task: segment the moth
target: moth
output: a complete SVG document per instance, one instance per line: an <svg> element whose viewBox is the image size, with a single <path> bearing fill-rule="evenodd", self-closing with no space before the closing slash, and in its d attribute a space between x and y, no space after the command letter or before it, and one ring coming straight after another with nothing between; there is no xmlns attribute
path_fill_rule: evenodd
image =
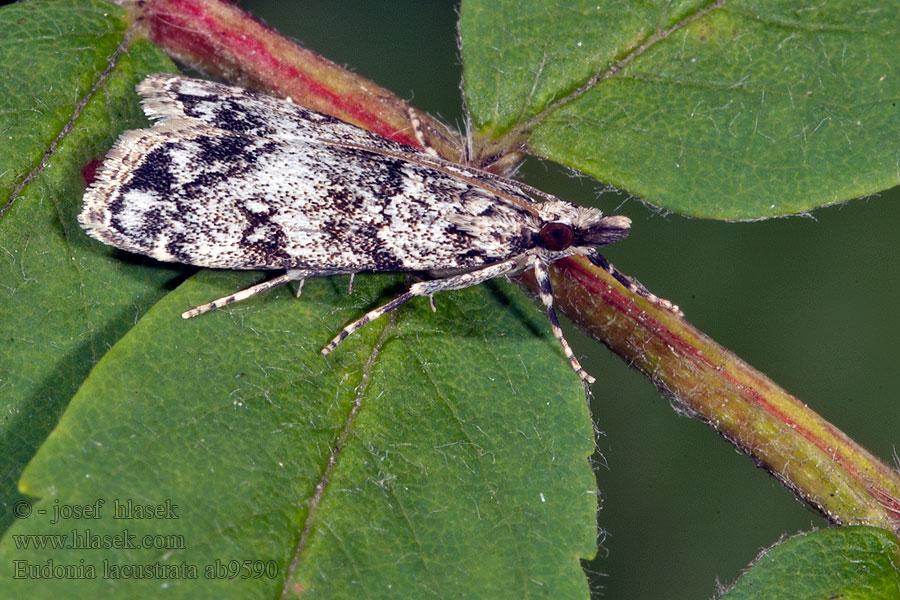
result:
<svg viewBox="0 0 900 600"><path fill-rule="evenodd" d="M462 288L532 268L554 333L574 370L588 384L595 381L580 365L558 325L547 266L559 258L585 254L637 294L672 307L617 271L595 249L628 236L630 219L574 205L519 182L440 158L425 143L412 112L411 121L426 151L420 151L287 101L231 86L174 75L153 74L136 86L153 127L125 132L109 152L95 181L87 188L79 221L90 235L103 243L160 260L213 268L286 270L283 275L183 313L187 319L292 281L321 276L392 271L430 273L434 278L415 283L403 294L346 326L321 352L328 355L348 335L413 298Z"/></svg>

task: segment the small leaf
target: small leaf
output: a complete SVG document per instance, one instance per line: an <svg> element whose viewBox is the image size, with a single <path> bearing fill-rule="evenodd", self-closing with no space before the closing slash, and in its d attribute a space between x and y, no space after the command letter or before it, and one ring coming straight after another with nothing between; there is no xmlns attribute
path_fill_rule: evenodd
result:
<svg viewBox="0 0 900 600"><path fill-rule="evenodd" d="M89 239L75 222L83 189L82 169L93 160L101 158L121 130L144 122L132 88L146 73L173 69L170 61L147 42L131 43L97 93L91 93L123 39L129 23L126 12L105 2L54 2L34 1L0 8L0 133L0 323L4 341L0 347L0 396L5 417L0 432L0 504L7 506L19 496L13 485L38 446L42 443L93 364L128 329L142 312L164 293L163 287L177 272L159 265L151 269L114 255ZM13 515L3 510L0 529L7 527Z"/></svg>
<svg viewBox="0 0 900 600"><path fill-rule="evenodd" d="M0 595L43 597L145 597L164 587L170 597L274 597L286 589L313 597L346 598L415 597L436 593L464 597L588 597L587 584L577 559L595 552L595 482L586 460L593 448L591 425L579 380L561 357L541 312L508 283L495 282L437 296L438 313L431 313L426 299L417 299L388 319L373 321L324 358L318 351L342 325L403 287L397 276L359 276L353 295L346 294L347 277L309 280L298 300L286 289L184 322L178 314L185 308L250 282L251 275L203 271L161 301L99 362L22 478L22 490L38 497L32 518L18 521L0 545ZM88 564L137 565L196 566L199 578L165 576L139 580L36 580L12 582L13 559L32 564ZM17 546L26 534L70 533L73 529L111 536L125 529L139 540L145 535L181 536L181 547L80 550L25 549ZM244 559L275 567L275 576L204 578L206 568ZM114 501L176 507L177 519L112 519ZM50 521L55 506L95 504L103 498L102 519Z"/></svg>
<svg viewBox="0 0 900 600"><path fill-rule="evenodd" d="M745 600L775 598L800 599L839 598L843 600L892 600L897 598L900 585L900 551L896 536L885 530L871 527L841 527L797 535L764 552L755 560L753 565L721 599L726 600Z"/></svg>
<svg viewBox="0 0 900 600"><path fill-rule="evenodd" d="M681 3L674 6L573 0L550 7L544 2L464 2L460 25L467 102L485 155L526 142L530 150L617 186L667 210L706 218L749 219L804 212L813 208L880 191L899 183L895 159L900 149L897 101L900 85L894 66L900 59L900 47L895 43L896 7L891 2L828 2L813 6L747 0L743 2Z"/></svg>

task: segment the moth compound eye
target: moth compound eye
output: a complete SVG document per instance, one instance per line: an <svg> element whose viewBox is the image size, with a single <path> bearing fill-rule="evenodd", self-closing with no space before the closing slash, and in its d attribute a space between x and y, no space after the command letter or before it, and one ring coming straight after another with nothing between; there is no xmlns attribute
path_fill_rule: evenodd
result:
<svg viewBox="0 0 900 600"><path fill-rule="evenodd" d="M574 233L572 227L566 224L557 222L552 222L543 225L540 231L540 237L545 247L552 251L561 251L566 249L571 246L574 238Z"/></svg>

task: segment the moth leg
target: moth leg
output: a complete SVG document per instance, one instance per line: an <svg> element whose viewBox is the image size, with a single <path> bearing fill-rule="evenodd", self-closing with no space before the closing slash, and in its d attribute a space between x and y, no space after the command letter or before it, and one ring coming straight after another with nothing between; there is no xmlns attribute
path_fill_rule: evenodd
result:
<svg viewBox="0 0 900 600"><path fill-rule="evenodd" d="M425 153L435 158L441 158L438 152L430 145L425 137L421 124L421 121L415 111L412 107L408 107L407 111L413 130L415 137L422 147Z"/></svg>
<svg viewBox="0 0 900 600"><path fill-rule="evenodd" d="M683 316L683 313L678 306L667 300L656 296L636 280L620 272L598 252L593 252L587 256L593 263L606 271L624 286L632 292L645 298L651 302L674 313L678 316Z"/></svg>
<svg viewBox="0 0 900 600"><path fill-rule="evenodd" d="M181 314L182 318L187 319L192 318L210 311L251 297L294 280L298 280L300 284L297 295L300 295L304 278L308 276L311 272L303 270L288 270L285 274L245 289L225 297L220 298L208 303L189 310Z"/></svg>
<svg viewBox="0 0 900 600"><path fill-rule="evenodd" d="M305 282L305 276L301 274L297 280L298 282L296 293L296 297L298 298L301 296L303 287ZM293 270L288 270L289 275Z"/></svg>
<svg viewBox="0 0 900 600"><path fill-rule="evenodd" d="M552 289L547 268L539 258L534 256L531 263L534 269L539 295L546 308L553 333L561 345L565 355L573 369L586 385L594 384L595 379L584 370L575 356L563 333L558 320L553 303Z"/></svg>
<svg viewBox="0 0 900 600"><path fill-rule="evenodd" d="M500 276L510 273L520 268L519 260L513 259L473 271L445 278L420 282L413 284L408 291L382 306L372 310L357 320L349 324L322 349L322 354L326 355L333 351L338 344L351 334L372 321L379 318L401 306L413 298L419 296L430 296L438 292L464 288Z"/></svg>
<svg viewBox="0 0 900 600"><path fill-rule="evenodd" d="M355 277L355 273L350 273L350 275L348 287L348 295L352 295L353 291L353 285Z"/></svg>

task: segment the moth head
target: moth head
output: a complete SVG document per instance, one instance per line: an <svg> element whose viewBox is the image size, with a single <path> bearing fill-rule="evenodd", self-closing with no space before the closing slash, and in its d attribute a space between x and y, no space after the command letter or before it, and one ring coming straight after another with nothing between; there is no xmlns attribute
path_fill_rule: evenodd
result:
<svg viewBox="0 0 900 600"><path fill-rule="evenodd" d="M604 216L599 209L579 207L560 201L543 203L540 210L543 220L537 235L540 245L553 253L561 256L586 253L593 248L615 242L625 238L629 234L631 220L627 217L615 215Z"/></svg>

